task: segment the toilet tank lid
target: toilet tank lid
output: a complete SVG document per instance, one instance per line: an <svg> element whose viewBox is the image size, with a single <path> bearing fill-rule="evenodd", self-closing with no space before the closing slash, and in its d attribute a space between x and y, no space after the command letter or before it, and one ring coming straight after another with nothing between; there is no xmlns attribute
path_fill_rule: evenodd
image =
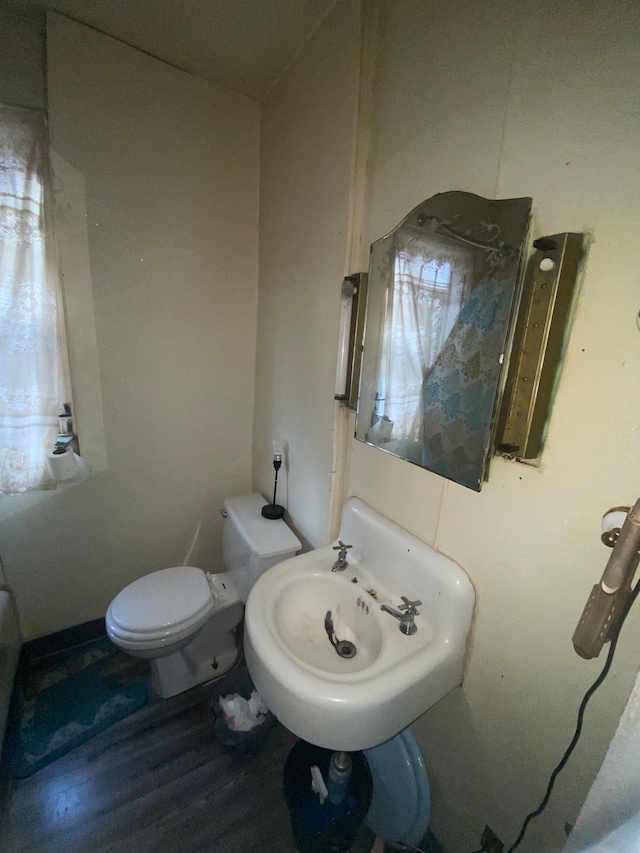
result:
<svg viewBox="0 0 640 853"><path fill-rule="evenodd" d="M267 558L297 552L303 545L282 519L274 520L265 519L261 513L262 507L268 503L260 494L250 494L225 500L224 506L229 518L234 524L240 534L247 543L250 549L260 557Z"/></svg>

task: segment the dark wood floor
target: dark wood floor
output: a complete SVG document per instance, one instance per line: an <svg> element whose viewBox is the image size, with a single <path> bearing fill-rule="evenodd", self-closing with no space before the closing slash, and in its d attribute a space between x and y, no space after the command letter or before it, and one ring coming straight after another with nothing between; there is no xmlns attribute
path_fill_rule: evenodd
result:
<svg viewBox="0 0 640 853"><path fill-rule="evenodd" d="M169 700L157 700L28 778L20 780L5 772L5 793L0 819L0 850L4 853L263 853L295 853L288 812L282 793L282 771L285 759L296 737L279 725L272 729L256 757L237 758L217 742L214 732L214 718L208 703L210 689L201 686ZM373 836L364 827L353 851L371 851Z"/></svg>

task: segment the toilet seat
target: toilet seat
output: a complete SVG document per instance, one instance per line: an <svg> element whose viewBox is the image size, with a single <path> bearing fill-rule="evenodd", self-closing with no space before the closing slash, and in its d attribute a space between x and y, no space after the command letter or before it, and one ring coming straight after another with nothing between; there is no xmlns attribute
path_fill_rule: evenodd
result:
<svg viewBox="0 0 640 853"><path fill-rule="evenodd" d="M135 581L123 589L110 604L107 614L107 623L110 633L125 647L131 648L149 644L162 644L179 640L198 630L216 608L220 594L216 595L204 572L196 567L175 567L154 572Z"/></svg>

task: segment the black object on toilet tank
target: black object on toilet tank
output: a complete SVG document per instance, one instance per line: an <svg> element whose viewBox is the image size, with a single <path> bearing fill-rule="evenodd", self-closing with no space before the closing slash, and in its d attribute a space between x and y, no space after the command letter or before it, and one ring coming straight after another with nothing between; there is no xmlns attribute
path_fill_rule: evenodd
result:
<svg viewBox="0 0 640 853"><path fill-rule="evenodd" d="M368 764L362 752L350 753L352 768L345 797L338 806L327 799L322 805L317 793L312 791L311 767L317 765L326 782L329 775L329 765L333 751L315 746L300 739L291 750L285 764L283 778L284 795L290 813L291 825L295 843L300 853L342 853L349 850L355 840L356 833L368 811L372 794L372 780Z"/></svg>

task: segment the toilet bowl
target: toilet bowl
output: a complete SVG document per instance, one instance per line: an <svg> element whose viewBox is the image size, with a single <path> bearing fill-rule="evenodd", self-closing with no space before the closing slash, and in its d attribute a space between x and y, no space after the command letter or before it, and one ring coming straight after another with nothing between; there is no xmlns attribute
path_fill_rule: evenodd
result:
<svg viewBox="0 0 640 853"><path fill-rule="evenodd" d="M107 633L113 643L132 656L151 659L152 688L164 699L226 673L236 662L238 654L236 628L242 621L244 602L257 578L270 567L292 556L301 548L301 544L284 521L262 518L261 509L267 502L258 493L226 500L224 505L223 556L227 572L215 574L205 573L200 568L184 566L162 569L142 577L125 587L111 602L105 617Z"/></svg>

